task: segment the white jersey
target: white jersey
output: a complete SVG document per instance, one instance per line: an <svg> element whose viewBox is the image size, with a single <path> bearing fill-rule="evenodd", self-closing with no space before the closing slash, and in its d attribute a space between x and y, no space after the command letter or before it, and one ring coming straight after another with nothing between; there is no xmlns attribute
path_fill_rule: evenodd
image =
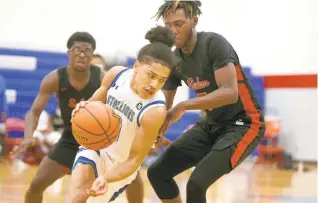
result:
<svg viewBox="0 0 318 203"><path fill-rule="evenodd" d="M104 174L117 164L127 160L132 144L144 113L151 108L159 106L165 106L165 98L162 92L158 91L151 99L143 99L139 96L131 89L130 84L133 74L133 70L126 68L117 74L111 85L111 86L107 93L107 103L116 113L121 119L121 127L118 139L110 146L104 149L97 151L93 150L89 150L81 146L80 146L73 165L73 170L78 166L84 164L90 164L93 168L95 177L97 177ZM120 181L109 184L108 191L105 195L94 198L89 198L87 202L89 203L102 202L108 203L108 202L116 199L135 178L137 174L137 170L134 174Z"/></svg>
<svg viewBox="0 0 318 203"><path fill-rule="evenodd" d="M112 145L105 149L100 151L106 151L110 158L119 163L126 161L129 155L130 149L133 141L136 135L137 129L139 127L142 117L146 111L154 107L161 106L165 106L165 99L164 94L160 91L156 92L152 98L148 99L143 99L137 94L132 90L130 85L133 74L133 69L126 68L119 72L113 81L111 86L107 93L107 103L116 113L121 119L121 127L118 139Z"/></svg>

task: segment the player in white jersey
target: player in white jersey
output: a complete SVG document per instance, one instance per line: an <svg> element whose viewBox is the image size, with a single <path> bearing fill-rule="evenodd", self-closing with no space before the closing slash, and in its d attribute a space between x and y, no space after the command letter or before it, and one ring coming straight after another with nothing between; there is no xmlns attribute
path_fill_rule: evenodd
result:
<svg viewBox="0 0 318 203"><path fill-rule="evenodd" d="M107 148L98 151L90 150L80 147L74 162L71 180L71 202L76 203L87 202L101 202L106 203L116 199L119 194L135 179L136 174L157 138L160 129L166 117L167 110L166 109L164 96L160 89L168 78L173 64L174 58L171 48L174 42L174 34L164 27L159 26L147 32L146 37L151 43L146 45L140 50L132 70L122 67L114 67L107 72L103 80L101 87L97 90L89 101L100 101L108 104L122 119L122 124L118 140ZM78 109L85 105L85 102L81 102L74 111L74 115Z"/></svg>

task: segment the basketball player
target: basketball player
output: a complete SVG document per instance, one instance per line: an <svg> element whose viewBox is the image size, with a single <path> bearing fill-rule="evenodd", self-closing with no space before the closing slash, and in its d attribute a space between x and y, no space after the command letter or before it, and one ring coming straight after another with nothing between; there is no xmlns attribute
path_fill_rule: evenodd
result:
<svg viewBox="0 0 318 203"><path fill-rule="evenodd" d="M69 61L69 65L53 71L46 76L41 83L39 92L30 110L26 116L25 123L24 140L16 151L11 152L13 155L17 155L34 144L33 133L37 126L40 115L42 111L48 102L53 92L58 99L62 117L64 122L64 130L60 139L42 161L34 178L26 193L25 200L26 203L38 203L42 202L43 193L46 188L65 175L70 173L79 145L75 140L72 134L70 121L72 111L78 102L89 99L100 86L104 75L97 66L90 65L93 54L96 47L96 42L92 35L86 32L76 32L70 36L67 42Z"/></svg>
<svg viewBox="0 0 318 203"><path fill-rule="evenodd" d="M133 69L129 69L122 67L114 67L107 72L100 87L89 101L101 101L108 104L117 114L122 120L121 128L118 140L107 148L99 151L89 150L81 147L76 157L73 168L71 179L71 202L77 203L86 202L89 196L105 195L95 200L99 202L108 202L113 200L135 179L137 172L156 140L157 136L166 116L166 107L163 93L160 90L169 76L174 57L171 48L174 42L174 35L166 28L160 26L150 30L145 36L151 43L144 46L139 53ZM78 108L85 105L85 101L78 106ZM76 108L73 113L76 114Z"/></svg>
<svg viewBox="0 0 318 203"><path fill-rule="evenodd" d="M129 203L143 203L144 195L144 191L143 182L141 178L140 173L138 172L136 177L128 187L127 186L126 192L126 196ZM108 72L111 66L106 66L106 63L104 58L99 54L94 54L92 59L91 64L93 64L100 67L102 71Z"/></svg>
<svg viewBox="0 0 318 203"><path fill-rule="evenodd" d="M166 1L157 12L157 20L163 18L166 27L170 28L176 36L175 44L176 48L175 53L181 60L180 64L173 69L169 78L163 88L169 110L165 123L160 132L165 133L168 126L180 119L186 110L206 110L208 114L193 127L178 138L156 161L148 170L148 177L158 197L165 203L181 203L178 187L173 177L191 167L196 167L191 175L186 187L187 203L206 203L206 190L222 176L230 172L254 150L264 135L264 120L262 111L250 84L241 68L238 56L229 42L219 34L210 32L197 32L196 28L198 21L198 17L201 13L200 9L201 1ZM197 93L198 97L184 101L171 108L177 88L182 80Z"/></svg>
<svg viewBox="0 0 318 203"><path fill-rule="evenodd" d="M107 68L106 63L103 57L99 54L94 54L92 59L91 63L101 68L101 70L105 71L107 72L108 70L108 66Z"/></svg>

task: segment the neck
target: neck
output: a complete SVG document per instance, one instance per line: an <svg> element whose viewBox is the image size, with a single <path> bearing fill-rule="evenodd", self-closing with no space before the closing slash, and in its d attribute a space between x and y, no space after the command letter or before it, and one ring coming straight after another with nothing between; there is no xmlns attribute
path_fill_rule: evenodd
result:
<svg viewBox="0 0 318 203"><path fill-rule="evenodd" d="M138 93L135 80L135 76L133 76L130 82L130 87L137 95Z"/></svg>
<svg viewBox="0 0 318 203"><path fill-rule="evenodd" d="M82 80L87 79L88 76L89 78L90 74L90 68L85 69L87 70L81 71L77 71L69 65L67 68L67 70L69 77L73 78L74 79L79 81Z"/></svg>
<svg viewBox="0 0 318 203"><path fill-rule="evenodd" d="M183 53L187 54L191 54L193 52L195 45L197 41L197 34L196 30L193 30L191 36L190 40L186 42L184 47L180 49L184 52Z"/></svg>

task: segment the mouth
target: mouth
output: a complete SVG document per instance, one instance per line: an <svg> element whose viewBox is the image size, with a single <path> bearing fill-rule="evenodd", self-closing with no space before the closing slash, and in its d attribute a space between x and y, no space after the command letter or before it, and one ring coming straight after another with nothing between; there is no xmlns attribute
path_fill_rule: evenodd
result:
<svg viewBox="0 0 318 203"><path fill-rule="evenodd" d="M149 95L151 95L155 92L153 90L147 89L144 88L144 92Z"/></svg>

